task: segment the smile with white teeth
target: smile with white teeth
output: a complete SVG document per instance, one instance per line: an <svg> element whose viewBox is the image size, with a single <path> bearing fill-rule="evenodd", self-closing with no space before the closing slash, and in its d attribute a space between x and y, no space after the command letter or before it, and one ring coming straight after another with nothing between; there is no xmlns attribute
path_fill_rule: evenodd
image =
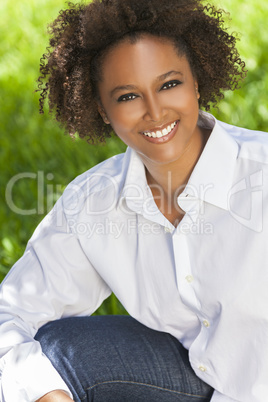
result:
<svg viewBox="0 0 268 402"><path fill-rule="evenodd" d="M175 126L177 122L176 120L175 122L170 125L162 130L158 130L155 132L151 131L143 132L142 134L146 136L156 138L160 138L165 136L169 134Z"/></svg>

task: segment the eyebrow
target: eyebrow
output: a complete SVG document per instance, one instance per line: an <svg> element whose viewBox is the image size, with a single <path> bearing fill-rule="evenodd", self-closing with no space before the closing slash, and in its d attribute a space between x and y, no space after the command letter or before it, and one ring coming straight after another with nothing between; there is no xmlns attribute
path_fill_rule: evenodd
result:
<svg viewBox="0 0 268 402"><path fill-rule="evenodd" d="M156 78L156 82L161 82L170 77L174 75L183 75L183 73L178 71L172 70L168 72L161 75ZM137 87L134 85L121 85L123 86L118 86L113 89L110 93L111 98L116 92L121 90L124 91L128 91L135 90Z"/></svg>

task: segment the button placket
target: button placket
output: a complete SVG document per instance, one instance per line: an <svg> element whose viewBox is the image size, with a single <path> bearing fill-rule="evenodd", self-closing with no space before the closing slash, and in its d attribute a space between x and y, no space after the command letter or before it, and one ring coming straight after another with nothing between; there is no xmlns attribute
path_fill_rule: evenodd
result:
<svg viewBox="0 0 268 402"><path fill-rule="evenodd" d="M210 324L208 320L203 320L203 323L204 327L208 328L209 326L210 328Z"/></svg>
<svg viewBox="0 0 268 402"><path fill-rule="evenodd" d="M168 227L165 226L164 229L165 232L168 233L172 233L172 229Z"/></svg>
<svg viewBox="0 0 268 402"><path fill-rule="evenodd" d="M186 280L189 284L193 282L194 280L193 276L191 275L187 275L185 278Z"/></svg>
<svg viewBox="0 0 268 402"><path fill-rule="evenodd" d="M191 308L191 310L198 314L199 314L201 306L199 301L196 296L195 290L193 285L195 280L191 274L191 266L189 252L188 236L180 231L178 226L173 236L173 245L174 253L176 268L176 274L177 286L182 300L184 304ZM187 223L191 222L191 218L185 215L183 221Z"/></svg>
<svg viewBox="0 0 268 402"><path fill-rule="evenodd" d="M202 365L201 364L198 368L202 373L203 371L203 373L207 371L206 367Z"/></svg>

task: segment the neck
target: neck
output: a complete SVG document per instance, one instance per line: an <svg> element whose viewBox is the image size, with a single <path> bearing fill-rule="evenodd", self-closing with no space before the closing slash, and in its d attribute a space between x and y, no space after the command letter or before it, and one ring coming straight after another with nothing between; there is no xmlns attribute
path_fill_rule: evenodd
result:
<svg viewBox="0 0 268 402"><path fill-rule="evenodd" d="M150 187L156 203L160 211L176 226L182 218L185 212L178 210L177 198L184 189L197 162L203 150L210 133L210 131L208 130L199 129L200 133L191 140L181 156L176 160L167 164L148 163L144 162L146 169L147 181Z"/></svg>

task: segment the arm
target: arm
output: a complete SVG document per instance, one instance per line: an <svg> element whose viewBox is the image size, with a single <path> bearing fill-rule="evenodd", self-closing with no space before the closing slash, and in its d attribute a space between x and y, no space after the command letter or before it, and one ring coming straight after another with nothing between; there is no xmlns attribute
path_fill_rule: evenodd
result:
<svg viewBox="0 0 268 402"><path fill-rule="evenodd" d="M57 224L58 212L53 211L39 226L30 241L24 255L15 265L7 276L0 288L0 402L6 402L21 401L19 402L33 401L53 390L60 389L71 395L70 391L45 355L43 354L39 343L33 339L38 329L47 322L67 316L84 315L90 315L111 292L87 259L76 238L70 231L62 213L61 216L61 226Z"/></svg>

